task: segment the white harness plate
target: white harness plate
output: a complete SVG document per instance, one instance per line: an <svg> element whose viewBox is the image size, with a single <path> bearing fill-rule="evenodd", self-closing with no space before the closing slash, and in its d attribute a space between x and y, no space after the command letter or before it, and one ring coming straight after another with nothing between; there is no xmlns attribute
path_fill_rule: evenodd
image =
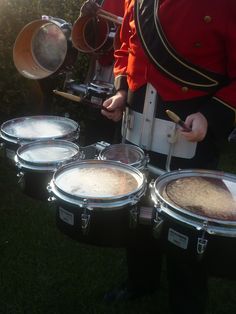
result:
<svg viewBox="0 0 236 314"><path fill-rule="evenodd" d="M167 155L171 152L171 156L189 159L193 158L196 152L197 142L190 142L185 139L178 130L175 123L173 122L157 118L155 118L156 108L156 93L154 88L148 83L145 97L144 110L143 114L134 111L130 109L125 111L125 116L123 117L122 134L123 138L132 143L137 145L143 149Z"/></svg>

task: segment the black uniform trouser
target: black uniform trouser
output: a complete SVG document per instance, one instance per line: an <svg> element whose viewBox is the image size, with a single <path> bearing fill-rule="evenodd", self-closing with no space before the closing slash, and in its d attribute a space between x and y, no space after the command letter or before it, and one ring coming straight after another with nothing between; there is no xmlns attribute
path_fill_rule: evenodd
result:
<svg viewBox="0 0 236 314"><path fill-rule="evenodd" d="M134 242L132 246L127 248L127 258L129 282L133 282L131 286L143 287L143 290L151 290L159 286L163 249L166 256L169 287L169 295L170 307L173 314L201 314L205 313L207 298L207 281L208 277L206 263L192 259L187 259L183 256L173 254L165 249L164 241L161 238L158 242L153 239L150 229L142 230ZM198 143L196 155L193 159L172 158L171 163L171 170L191 168L217 169L218 158L219 154L217 140L209 131L204 141ZM201 98L191 101L186 101L174 103L162 103L159 98L159 102L157 108L157 114L159 118L167 119L165 112L166 109L172 110L179 115L184 120L186 116L192 113L198 112L198 108L203 105L207 98ZM153 152L148 152L150 157L150 163L160 168L165 169L166 156ZM143 97L137 93L132 95L128 100L133 109L142 112L140 105L143 101ZM145 232L149 234L144 236Z"/></svg>

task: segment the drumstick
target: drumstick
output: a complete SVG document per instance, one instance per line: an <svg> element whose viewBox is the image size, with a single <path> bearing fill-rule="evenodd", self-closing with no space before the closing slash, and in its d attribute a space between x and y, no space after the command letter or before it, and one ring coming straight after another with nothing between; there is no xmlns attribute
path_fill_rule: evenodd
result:
<svg viewBox="0 0 236 314"><path fill-rule="evenodd" d="M68 93L56 90L53 90L54 94L59 95L70 100L74 101L79 102L81 101L81 97Z"/></svg>
<svg viewBox="0 0 236 314"><path fill-rule="evenodd" d="M74 95L73 94L60 91L56 90L53 90L53 93L57 95L61 96L65 98L73 101L80 102L82 103L83 100L86 100L78 96ZM90 102L88 103L94 107L110 112L112 112L112 111L107 109L106 107L102 105L101 106L97 105L94 105Z"/></svg>
<svg viewBox="0 0 236 314"><path fill-rule="evenodd" d="M97 12L102 14L105 15L115 18L117 18L118 17L122 19L122 17L120 17L114 14L103 9L99 8Z"/></svg>
<svg viewBox="0 0 236 314"><path fill-rule="evenodd" d="M117 16L102 9L100 9L97 11L97 15L114 23L117 24L121 25L123 20L123 18L119 16Z"/></svg>
<svg viewBox="0 0 236 314"><path fill-rule="evenodd" d="M182 127L185 132L190 132L191 130L190 128L185 125L184 121L182 121L178 115L173 112L169 110L166 110L166 112L170 119L181 127Z"/></svg>

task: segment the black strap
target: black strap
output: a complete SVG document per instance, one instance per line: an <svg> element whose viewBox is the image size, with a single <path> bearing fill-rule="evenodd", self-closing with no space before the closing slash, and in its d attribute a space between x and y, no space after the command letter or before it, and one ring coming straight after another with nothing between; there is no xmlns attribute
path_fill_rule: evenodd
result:
<svg viewBox="0 0 236 314"><path fill-rule="evenodd" d="M142 43L144 50L151 61L158 69L161 72L177 83L190 88L204 91L210 94L216 91L227 83L227 78L220 74L209 71L193 64L179 55L170 44L165 36L159 20L158 13L157 15L158 10L159 0L135 0L135 22L137 31Z"/></svg>

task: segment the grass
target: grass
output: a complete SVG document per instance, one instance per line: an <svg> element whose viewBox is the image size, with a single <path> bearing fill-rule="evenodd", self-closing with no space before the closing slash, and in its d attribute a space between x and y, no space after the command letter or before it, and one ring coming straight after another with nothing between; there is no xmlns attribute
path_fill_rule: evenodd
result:
<svg viewBox="0 0 236 314"><path fill-rule="evenodd" d="M98 248L84 245L69 238L58 231L55 225L55 214L52 203L43 202L32 199L22 193L17 182L15 170L0 160L0 190L1 194L0 215L0 314L113 314L150 314L155 313L168 314L168 295L165 270L163 270L162 285L160 292L137 301L108 306L103 303L102 298L105 291L122 281L126 276L125 254L123 249ZM209 314L230 314L236 313L236 282L220 279L210 279ZM226 145L224 155L221 161L222 168L229 172L236 173L235 157L236 146Z"/></svg>

